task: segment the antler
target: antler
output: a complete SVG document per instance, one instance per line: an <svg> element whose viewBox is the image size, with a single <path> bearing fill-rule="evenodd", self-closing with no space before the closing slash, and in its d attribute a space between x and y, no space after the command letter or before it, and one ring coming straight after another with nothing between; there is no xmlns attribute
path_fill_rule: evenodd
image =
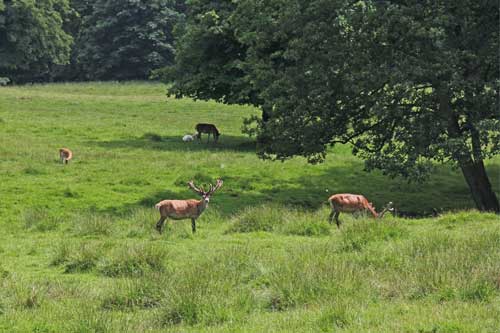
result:
<svg viewBox="0 0 500 333"><path fill-rule="evenodd" d="M206 193L209 195L213 194L216 190L217 190L223 185L223 181L221 179L217 179L217 183L216 183L215 187L211 184L210 183L210 188L208 192Z"/></svg>
<svg viewBox="0 0 500 333"><path fill-rule="evenodd" d="M195 192L200 195L204 195L206 193L202 187L198 188L194 185L193 180L192 180L188 182L188 187L192 189Z"/></svg>

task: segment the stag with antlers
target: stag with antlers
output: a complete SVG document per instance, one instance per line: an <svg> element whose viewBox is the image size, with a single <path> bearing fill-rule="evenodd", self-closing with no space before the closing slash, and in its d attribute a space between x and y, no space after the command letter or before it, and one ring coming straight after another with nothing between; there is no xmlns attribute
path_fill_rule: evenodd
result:
<svg viewBox="0 0 500 333"><path fill-rule="evenodd" d="M209 200L211 195L222 186L223 182L220 178L214 187L211 183L209 186L209 190L205 191L202 186L196 187L192 180L187 184L189 188L202 197L201 200L192 199L186 200L164 200L156 204L155 208L159 210L161 216L155 227L161 235L162 231L162 228L165 221L169 218L176 220L191 219L192 225L192 232L196 233L196 220L208 206Z"/></svg>
<svg viewBox="0 0 500 333"><path fill-rule="evenodd" d="M334 218L338 228L340 228L340 222L338 218L341 212L351 213L362 212L369 212L374 218L378 219L382 218L387 211L392 211L394 210L392 202L389 202L383 209L380 213L377 213L374 208L372 203L370 202L362 195L345 193L341 194L336 194L331 196L328 200L332 209L329 218L330 225Z"/></svg>

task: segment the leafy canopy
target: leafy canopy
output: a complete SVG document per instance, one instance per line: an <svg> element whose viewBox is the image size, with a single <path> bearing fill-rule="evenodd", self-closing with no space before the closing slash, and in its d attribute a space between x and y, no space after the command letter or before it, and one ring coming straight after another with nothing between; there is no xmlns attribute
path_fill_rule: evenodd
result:
<svg viewBox="0 0 500 333"><path fill-rule="evenodd" d="M197 0L188 2L191 7L179 41L177 63L170 72L173 83L170 93L205 99L213 98L228 103L250 103L266 109L270 119L253 119L258 125L248 131L257 134L259 155L264 158L283 160L299 155L314 163L322 161L329 145L350 143L354 153L365 159L367 169L378 168L391 175L400 175L415 180L425 179L435 161L456 163L462 170L479 208L500 209L484 169L483 160L500 152L499 80L498 45L499 4L495 1L409 0L373 1L321 0L264 0L220 1Z"/></svg>
<svg viewBox="0 0 500 333"><path fill-rule="evenodd" d="M289 1L282 0L219 2L193 0L178 43L177 65L169 72L174 82L169 93L204 99L214 98L227 103L248 103L272 109L271 121L259 122L257 131L260 143L260 155L265 158L285 159L298 155L306 156L312 163L323 160L328 146L340 142L353 144L354 152L365 158L369 168L381 168L389 172L415 177L424 176L431 160L457 160L465 153L480 161L499 153L498 80L498 40L497 36L498 6L495 2L414 1L350 2L341 0ZM452 114L444 113L438 99L444 95L452 110ZM459 129L458 135L449 132L450 118L456 119ZM473 137L479 132L477 147L473 149Z"/></svg>
<svg viewBox="0 0 500 333"><path fill-rule="evenodd" d="M90 13L82 18L83 20L77 46L78 56L76 60L83 68L82 70L86 79L117 79L121 80L132 79L143 79L148 77L152 70L171 64L174 56L173 39L172 33L173 27L182 17L182 1L169 0L132 1L114 0L95 0ZM80 2L80 7L82 11L88 10L88 5Z"/></svg>
<svg viewBox="0 0 500 333"><path fill-rule="evenodd" d="M68 63L73 38L63 30L64 20L72 13L67 0L40 0L34 1L16 0L1 1L0 3L0 76L8 76L16 80L35 79L41 79L47 76L52 65Z"/></svg>

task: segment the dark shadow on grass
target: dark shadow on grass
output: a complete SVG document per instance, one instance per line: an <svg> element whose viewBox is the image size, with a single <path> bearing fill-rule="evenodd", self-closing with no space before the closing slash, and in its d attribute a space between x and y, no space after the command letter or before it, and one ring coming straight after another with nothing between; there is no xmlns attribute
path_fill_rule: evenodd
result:
<svg viewBox="0 0 500 333"><path fill-rule="evenodd" d="M212 197L210 206L218 210L222 215L227 216L237 213L245 207L262 205L270 203L308 210L315 210L323 206L328 207L327 197L335 193L352 193L363 194L379 209L384 206L387 202L392 201L402 216L415 218L432 216L436 212L443 212L475 208L467 186L462 176L458 171L451 173L449 168L444 166L438 166L428 182L424 183L409 183L405 180L400 178L390 178L379 173L369 173L362 170L363 162L355 162L352 166L334 167L328 169L318 175L302 176L288 180L265 178L259 178L255 176L231 175L224 177L224 186ZM165 199L183 199L198 198L187 188L178 192L162 191L153 193L134 203L116 208L117 211L126 211L139 207L153 207L155 203ZM492 183L498 185L493 189L499 194L500 166L495 165L488 168ZM204 184L211 179L198 173L194 178L196 183ZM263 183L272 184L269 188L259 191L257 185ZM176 186L183 187L182 182Z"/></svg>
<svg viewBox="0 0 500 333"><path fill-rule="evenodd" d="M109 141L92 141L87 143L109 149L141 149L152 150L175 151L204 151L208 150L213 151L227 151L248 152L255 151L256 145L255 141L242 136L221 135L217 143L213 142L213 137L207 144L207 137L205 134L201 141L195 140L191 142L182 142L182 136L164 136L154 133L146 133L143 136Z"/></svg>

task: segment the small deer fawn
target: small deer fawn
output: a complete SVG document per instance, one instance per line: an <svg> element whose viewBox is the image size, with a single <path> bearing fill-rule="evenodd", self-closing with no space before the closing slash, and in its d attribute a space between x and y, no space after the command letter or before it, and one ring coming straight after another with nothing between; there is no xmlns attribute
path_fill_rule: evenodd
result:
<svg viewBox="0 0 500 333"><path fill-rule="evenodd" d="M159 210L161 216L155 227L161 235L162 231L162 227L165 221L169 218L176 220L191 219L192 225L192 232L196 233L196 220L204 211L208 206L209 200L211 195L222 186L223 182L220 178L214 187L211 183L208 191L206 191L201 187L196 187L191 180L187 186L203 198L200 200L193 199L185 200L164 200L156 204L155 208Z"/></svg>
<svg viewBox="0 0 500 333"><path fill-rule="evenodd" d="M68 164L69 160L71 160L73 156L73 154L71 150L67 148L60 148L59 151L61 163L63 163Z"/></svg>

